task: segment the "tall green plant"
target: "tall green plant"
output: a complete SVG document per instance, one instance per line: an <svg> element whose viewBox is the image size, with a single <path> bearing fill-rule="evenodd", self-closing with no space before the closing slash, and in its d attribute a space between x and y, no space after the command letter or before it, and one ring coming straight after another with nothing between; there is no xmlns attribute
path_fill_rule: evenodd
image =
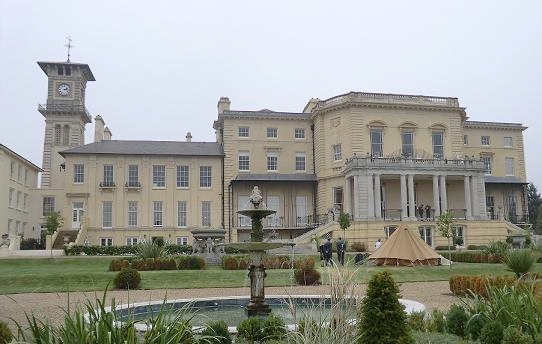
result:
<svg viewBox="0 0 542 344"><path fill-rule="evenodd" d="M165 251L164 247L152 242L147 242L138 245L137 248L136 254L139 258L144 259L154 259L159 258L165 256Z"/></svg>
<svg viewBox="0 0 542 344"><path fill-rule="evenodd" d="M64 222L60 212L52 212L45 218L45 223L44 221L43 225L46 229L46 231L47 235L51 235L58 230L58 228L62 227Z"/></svg>
<svg viewBox="0 0 542 344"><path fill-rule="evenodd" d="M519 278L527 273L532 267L535 261L535 258L532 253L530 249L522 249L520 250L512 250L508 252L506 259L506 264L510 270L514 272L517 278Z"/></svg>
<svg viewBox="0 0 542 344"><path fill-rule="evenodd" d="M405 344L414 342L407 323L407 317L403 307L399 301L400 294L398 286L393 279L390 272L386 271L382 271L374 275L371 279L369 283L366 296L362 302L358 326L360 337L358 341L359 344L395 344L400 343Z"/></svg>
<svg viewBox="0 0 542 344"><path fill-rule="evenodd" d="M454 235L453 228L452 228L454 221L452 212L448 210L439 215L437 219L437 229L440 235L447 238L448 244L448 252L450 263L451 261L451 240ZM449 264L450 268L453 265Z"/></svg>
<svg viewBox="0 0 542 344"><path fill-rule="evenodd" d="M339 222L340 227L343 231L343 238L345 238L345 233L346 229L350 227L351 223L351 218L350 214L341 212L338 219L338 224Z"/></svg>

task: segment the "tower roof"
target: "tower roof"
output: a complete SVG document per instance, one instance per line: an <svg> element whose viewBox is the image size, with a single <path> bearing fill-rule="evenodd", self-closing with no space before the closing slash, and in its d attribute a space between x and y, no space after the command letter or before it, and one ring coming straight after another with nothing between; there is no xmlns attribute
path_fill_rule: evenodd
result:
<svg viewBox="0 0 542 344"><path fill-rule="evenodd" d="M49 76L49 66L67 65L79 67L83 72L83 73L88 81L94 81L96 80L88 64L79 63L67 62L48 62L38 61L37 63L47 76Z"/></svg>

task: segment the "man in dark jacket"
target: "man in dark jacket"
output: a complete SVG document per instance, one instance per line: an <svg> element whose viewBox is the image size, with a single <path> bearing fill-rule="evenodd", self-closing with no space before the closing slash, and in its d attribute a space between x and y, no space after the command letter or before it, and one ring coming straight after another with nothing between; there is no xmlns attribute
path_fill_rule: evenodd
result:
<svg viewBox="0 0 542 344"><path fill-rule="evenodd" d="M344 261L346 245L345 241L340 237L339 238L337 242L337 251L338 261L341 266L344 266Z"/></svg>
<svg viewBox="0 0 542 344"><path fill-rule="evenodd" d="M327 266L332 263L332 244L330 239L328 238L326 242L324 243L323 248L323 253L325 261L325 265Z"/></svg>

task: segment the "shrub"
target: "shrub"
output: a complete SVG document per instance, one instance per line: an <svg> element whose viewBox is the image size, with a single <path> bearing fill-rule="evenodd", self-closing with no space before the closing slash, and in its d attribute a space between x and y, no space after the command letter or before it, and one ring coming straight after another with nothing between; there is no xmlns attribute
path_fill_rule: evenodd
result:
<svg viewBox="0 0 542 344"><path fill-rule="evenodd" d="M153 244L158 245L156 246L164 247L165 243L164 238L162 237L157 237L153 240Z"/></svg>
<svg viewBox="0 0 542 344"><path fill-rule="evenodd" d="M202 331L202 335L207 337L200 343L213 344L232 344L232 339L231 335L228 330L228 327L225 321L222 320L209 323L206 328Z"/></svg>
<svg viewBox="0 0 542 344"><path fill-rule="evenodd" d="M168 245L164 247L165 253L168 255L174 255L187 254L189 255L193 253L193 250L191 245Z"/></svg>
<svg viewBox="0 0 542 344"><path fill-rule="evenodd" d="M469 250L482 250L488 247L486 246L488 245L468 245L467 248Z"/></svg>
<svg viewBox="0 0 542 344"><path fill-rule="evenodd" d="M109 271L120 271L124 268L126 268L130 265L128 260L115 259L111 261L109 267Z"/></svg>
<svg viewBox="0 0 542 344"><path fill-rule="evenodd" d="M321 276L319 271L318 271L313 267L305 267L297 269L294 272L294 276L298 285L317 285L321 284L320 281Z"/></svg>
<svg viewBox="0 0 542 344"><path fill-rule="evenodd" d="M446 321L444 312L438 309L433 309L427 321L426 327L428 332L438 332L442 333L446 332Z"/></svg>
<svg viewBox="0 0 542 344"><path fill-rule="evenodd" d="M515 283L515 279L511 276L500 276L490 277L482 275L480 276L475 276L455 275L450 278L449 282L450 286L450 290L454 295L461 296L480 295L478 296L487 297L487 288L491 286L495 287L510 286Z"/></svg>
<svg viewBox="0 0 542 344"><path fill-rule="evenodd" d="M263 337L266 341L271 340L275 340L279 341L285 337L287 333L287 331L284 320L280 317L276 315L270 314L265 319L263 323Z"/></svg>
<svg viewBox="0 0 542 344"><path fill-rule="evenodd" d="M0 344L4 344L11 343L13 338L12 332L11 331L7 324L1 321L0 322Z"/></svg>
<svg viewBox="0 0 542 344"><path fill-rule="evenodd" d="M247 340L249 343L253 343L257 341L261 341L263 338L263 330L262 332L263 324L263 320L259 317L250 317L244 320L237 326L238 336L243 339Z"/></svg>
<svg viewBox="0 0 542 344"><path fill-rule="evenodd" d="M239 264L238 260L231 256L223 256L222 261L222 266L224 270L236 270L239 268Z"/></svg>
<svg viewBox="0 0 542 344"><path fill-rule="evenodd" d="M407 322L411 330L418 331L425 331L426 328L425 323L425 312L423 311L415 311L410 314L409 314L407 318Z"/></svg>
<svg viewBox="0 0 542 344"><path fill-rule="evenodd" d="M362 301L358 325L358 331L360 334L360 343L374 344L414 343L413 339L406 321L406 314L402 306L399 301L399 288L388 271L382 271L374 275L371 279L368 286L366 296Z"/></svg>
<svg viewBox="0 0 542 344"><path fill-rule="evenodd" d="M41 241L41 242L36 239L32 238L27 238L29 239L22 239L20 243L20 250L34 250L45 249L44 242L45 241Z"/></svg>
<svg viewBox="0 0 542 344"><path fill-rule="evenodd" d="M509 326L503 331L503 335L502 344L532 344L533 342L533 338L529 335L527 334L522 332L518 327L513 326Z"/></svg>
<svg viewBox="0 0 542 344"><path fill-rule="evenodd" d="M136 289L140 286L141 278L140 274L135 268L125 268L119 272L116 276L114 280L114 284L117 289Z"/></svg>
<svg viewBox="0 0 542 344"><path fill-rule="evenodd" d="M347 251L358 252L366 252L367 250L367 246L365 242L352 242L354 243L350 244L350 249Z"/></svg>
<svg viewBox="0 0 542 344"><path fill-rule="evenodd" d="M200 270L205 269L205 261L202 257L194 255L190 255L192 256L181 256L177 257L177 268L180 270Z"/></svg>
<svg viewBox="0 0 542 344"><path fill-rule="evenodd" d="M519 278L527 273L532 267L535 261L534 257L529 249L523 249L519 250L513 250L508 253L506 259L506 264L510 270L514 272L517 278Z"/></svg>
<svg viewBox="0 0 542 344"><path fill-rule="evenodd" d="M462 306L457 305L453 304L450 308L446 315L446 323L447 331L460 337L465 337L466 331L465 333L466 324L468 320L468 316L465 310Z"/></svg>
<svg viewBox="0 0 542 344"><path fill-rule="evenodd" d="M151 242L147 242L147 243L140 244L136 246L136 254L139 258L144 259L150 259L148 258L154 259L162 257L165 255L165 250L163 246L159 246L159 245Z"/></svg>
<svg viewBox="0 0 542 344"><path fill-rule="evenodd" d="M490 344L501 343L503 338L503 326L500 322L496 321L491 321L486 324L482 329L480 335L479 340L481 344Z"/></svg>
<svg viewBox="0 0 542 344"><path fill-rule="evenodd" d="M465 330L466 334L470 336L473 340L477 340L479 337L482 329L485 325L486 322L481 314L475 314L468 320L466 326Z"/></svg>
<svg viewBox="0 0 542 344"><path fill-rule="evenodd" d="M488 263L505 263L507 253L509 249L509 245L507 243L500 241L491 241L487 246L482 252L488 256Z"/></svg>

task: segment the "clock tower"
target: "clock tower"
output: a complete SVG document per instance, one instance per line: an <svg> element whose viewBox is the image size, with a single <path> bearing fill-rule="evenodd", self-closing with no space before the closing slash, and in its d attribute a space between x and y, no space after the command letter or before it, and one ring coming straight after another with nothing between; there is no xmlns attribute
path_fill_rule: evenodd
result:
<svg viewBox="0 0 542 344"><path fill-rule="evenodd" d="M85 105L85 93L87 81L96 81L88 64L68 62L38 62L39 66L47 76L48 82L47 100L45 104L39 104L38 110L45 118L45 130L43 150L43 156L41 186L45 188L60 188L63 184L63 175L60 171L64 166L64 160L57 152L85 144L84 133L86 124L91 123L92 118Z"/></svg>

